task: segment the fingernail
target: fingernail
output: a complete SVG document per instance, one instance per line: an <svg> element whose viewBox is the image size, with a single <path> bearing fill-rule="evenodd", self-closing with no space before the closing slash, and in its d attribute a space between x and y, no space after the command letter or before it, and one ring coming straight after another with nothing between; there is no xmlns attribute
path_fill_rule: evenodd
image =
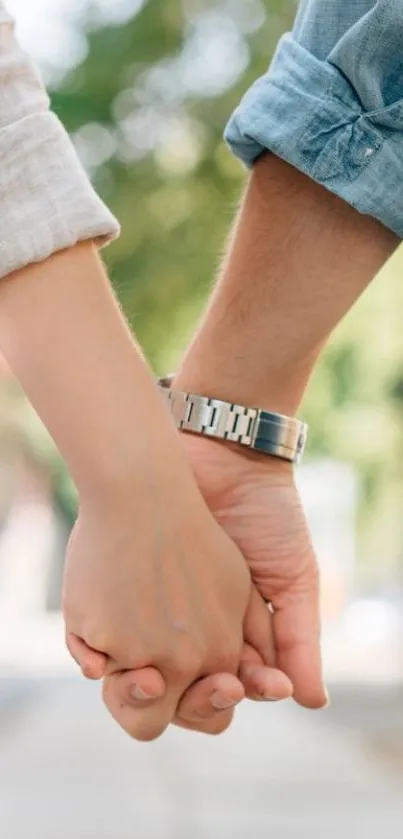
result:
<svg viewBox="0 0 403 839"><path fill-rule="evenodd" d="M133 699L140 700L144 700L142 701L149 700L155 698L155 697L150 694L147 693L141 688L137 685L133 685L130 690L130 694Z"/></svg>
<svg viewBox="0 0 403 839"><path fill-rule="evenodd" d="M229 709L233 707L237 704L237 701L229 698L216 691L211 695L210 699L212 707L217 710L225 710Z"/></svg>
<svg viewBox="0 0 403 839"><path fill-rule="evenodd" d="M324 689L324 692L326 700L324 705L323 708L324 709L328 708L330 706L331 702L330 696L328 691L326 690L328 689Z"/></svg>
<svg viewBox="0 0 403 839"><path fill-rule="evenodd" d="M258 701L275 702L279 702L278 698L277 698L270 696L264 692L262 693L257 695L257 699Z"/></svg>

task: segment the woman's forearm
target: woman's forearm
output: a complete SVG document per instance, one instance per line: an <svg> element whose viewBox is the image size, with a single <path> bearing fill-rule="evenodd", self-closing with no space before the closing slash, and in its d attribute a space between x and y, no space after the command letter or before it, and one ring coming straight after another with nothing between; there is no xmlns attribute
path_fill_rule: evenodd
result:
<svg viewBox="0 0 403 839"><path fill-rule="evenodd" d="M23 388L53 437L68 465L80 491L92 491L95 486L130 482L155 446L167 453L171 448L173 431L150 373L137 348L117 304L94 246L87 243L55 255L39 265L33 265L13 274L0 282L0 347Z"/></svg>
<svg viewBox="0 0 403 839"><path fill-rule="evenodd" d="M228 256L209 308L199 331L186 356L175 383L176 387L243 404L289 413L297 410L314 365L324 343L333 329L363 291L399 243L397 237L373 219L364 216L293 168L272 155L265 155L255 166L231 241Z"/></svg>

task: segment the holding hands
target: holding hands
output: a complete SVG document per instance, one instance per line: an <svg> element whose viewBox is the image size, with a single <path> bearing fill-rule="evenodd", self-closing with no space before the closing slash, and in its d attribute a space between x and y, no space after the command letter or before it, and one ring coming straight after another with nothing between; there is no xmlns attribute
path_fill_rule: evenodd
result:
<svg viewBox="0 0 403 839"><path fill-rule="evenodd" d="M111 612L114 591L121 628L120 650L127 649L126 655L114 653L110 642L74 628L68 639L71 652L90 679L104 677L104 699L115 719L137 739L152 739L171 723L209 733L219 733L230 725L234 707L245 695L252 699L283 699L292 696L306 707L321 708L328 700L322 681L319 642L318 591L317 568L290 464L263 456L245 454L242 449L184 433L181 440L209 512L197 493L180 480L173 495L170 477L160 468L159 485L165 480L167 493L162 509L156 509L156 498L146 500L147 479L130 495L135 503L125 523L127 500L110 505L121 518L119 532L127 535L110 548L126 569L123 580L116 580L110 555L105 556L98 624L104 627ZM82 615L89 613L81 575L94 551L87 543L81 556L73 533L66 578L68 592L76 576L77 599L83 598ZM105 540L102 536L95 565L99 570ZM108 534L113 533L117 523L108 522ZM269 612L264 600L273 603L274 615ZM116 638L116 630L110 622L110 638Z"/></svg>
<svg viewBox="0 0 403 839"><path fill-rule="evenodd" d="M251 583L250 572L241 553L208 510L187 469L179 461L173 474L162 460L147 465L147 474L137 477L124 493L99 500L84 499L68 550L64 602L69 649L89 678L104 678L104 699L112 714L128 733L140 740L148 740L160 735L172 721L185 727L218 733L230 724L233 707L247 692L251 697L281 699L292 695L292 684L286 676L275 669L276 656L270 614L263 600Z"/></svg>
<svg viewBox="0 0 403 839"><path fill-rule="evenodd" d="M291 696L308 708L322 708L328 700L321 676L317 566L290 464L266 455L251 454L236 445L178 433L120 312L93 244L83 243L13 274L0 288L0 332L3 352L62 453L78 488L81 507L68 550L64 596L68 648L87 676L104 680L104 698L109 710L126 731L142 741L157 737L171 723L216 734L230 725L234 706L246 696L255 699L283 699ZM372 220L356 216L353 210L279 160L269 156L255 165L227 262L207 314L174 383L174 388L294 417L316 359L330 331L395 246L395 239ZM277 249L292 232L294 247ZM323 258L329 268L323 277Z"/></svg>

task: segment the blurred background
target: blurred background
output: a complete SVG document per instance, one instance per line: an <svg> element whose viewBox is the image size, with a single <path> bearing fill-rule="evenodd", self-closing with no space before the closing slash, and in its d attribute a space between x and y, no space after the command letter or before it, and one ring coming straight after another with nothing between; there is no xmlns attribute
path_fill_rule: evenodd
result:
<svg viewBox="0 0 403 839"><path fill-rule="evenodd" d="M251 830L277 828L285 839L296 835L318 839L345 836L394 836L403 816L400 788L403 769L403 525L403 253L399 251L334 335L311 384L303 413L311 428L308 457L298 476L321 567L325 664L333 702L329 710L316 716L292 706L244 705L231 731L216 741L172 730L160 742L146 747L128 741L107 717L93 687L80 679L65 652L59 606L63 556L76 508L75 490L48 436L0 357L0 815L3 839L45 839L150 837L246 839ZM131 324L157 372L173 370L202 310L246 175L230 154L221 140L224 124L249 84L265 70L280 34L291 26L296 4L289 0L7 0L17 19L19 40L40 65L52 97L53 106L71 134L78 153L97 189L122 222L123 234L105 253L115 288Z"/></svg>

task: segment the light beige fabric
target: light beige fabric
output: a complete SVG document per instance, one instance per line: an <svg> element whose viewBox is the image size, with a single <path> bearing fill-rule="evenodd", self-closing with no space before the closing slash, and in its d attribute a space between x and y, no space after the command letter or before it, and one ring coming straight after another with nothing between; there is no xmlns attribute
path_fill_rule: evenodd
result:
<svg viewBox="0 0 403 839"><path fill-rule="evenodd" d="M41 261L56 251L69 247L83 240L94 239L102 246L119 234L119 224L94 191L78 159L71 141L59 120L49 109L49 100L37 71L28 57L17 44L14 33L13 21L0 0L0 278L30 263Z"/></svg>

